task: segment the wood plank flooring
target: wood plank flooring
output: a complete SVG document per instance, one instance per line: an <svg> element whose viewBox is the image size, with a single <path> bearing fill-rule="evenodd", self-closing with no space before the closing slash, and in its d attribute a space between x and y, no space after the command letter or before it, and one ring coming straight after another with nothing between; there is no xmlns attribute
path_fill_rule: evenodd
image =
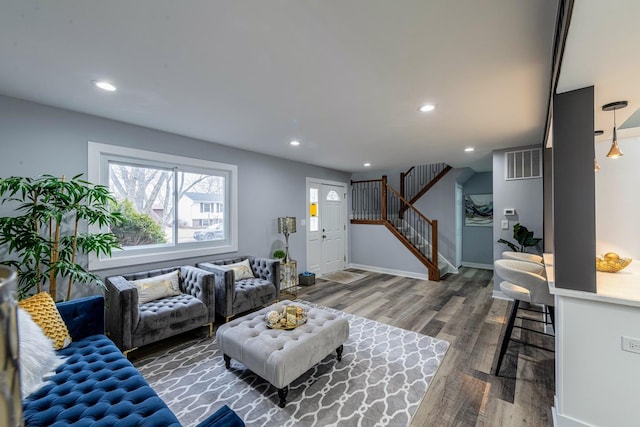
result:
<svg viewBox="0 0 640 427"><path fill-rule="evenodd" d="M492 374L497 359L498 347L510 307L508 301L492 299L493 271L461 267L459 274L449 276L438 283L353 269L346 270L368 276L348 285L317 279L314 285L299 289L298 298L367 318L449 341L451 345L425 397L411 422L412 427L435 426L478 426L483 427L506 426L553 426L551 410L554 393L554 353L511 342L498 377ZM553 349L553 337L545 337L515 328L514 337ZM519 320L515 324L542 331L541 323ZM537 316L528 313L524 317Z"/></svg>

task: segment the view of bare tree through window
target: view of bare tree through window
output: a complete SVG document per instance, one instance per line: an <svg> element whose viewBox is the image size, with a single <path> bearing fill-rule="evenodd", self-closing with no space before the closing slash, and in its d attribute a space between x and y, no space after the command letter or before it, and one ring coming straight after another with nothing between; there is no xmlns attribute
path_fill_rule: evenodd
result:
<svg viewBox="0 0 640 427"><path fill-rule="evenodd" d="M125 217L125 222L112 231L119 237L122 247L138 247L150 245L174 245L177 238L177 244L209 240L220 240L225 238L224 224L225 206L225 175L201 174L154 166L138 165L111 161L109 165L109 189L119 204L113 208L121 210Z"/></svg>

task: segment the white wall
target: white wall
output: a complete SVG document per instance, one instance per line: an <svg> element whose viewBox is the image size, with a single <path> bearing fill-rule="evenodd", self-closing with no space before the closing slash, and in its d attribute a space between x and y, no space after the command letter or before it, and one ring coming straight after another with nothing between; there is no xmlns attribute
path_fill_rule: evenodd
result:
<svg viewBox="0 0 640 427"><path fill-rule="evenodd" d="M494 259L500 259L502 251L510 249L505 245L497 242L500 238L514 242L513 235L513 225L519 223L534 232L534 236L542 238L543 234L543 178L505 181L505 152L515 150L513 149L493 151L493 183L494 205L493 250ZM505 208L512 208L516 209L516 215L507 217L503 214ZM509 226L507 230L501 230L501 222L504 218L509 220ZM494 289L498 290L501 279L494 274ZM517 149L535 148L533 147L518 147Z"/></svg>
<svg viewBox="0 0 640 427"><path fill-rule="evenodd" d="M233 164L238 166L238 224L238 252L215 256L221 258L242 255L271 256L274 249L284 247L284 237L277 232L276 217L293 216L304 219L307 210L306 197L306 176L347 183L351 174L343 172L264 155L226 146L89 115L47 106L0 95L0 137L2 165L0 176L36 176L47 173L57 176L73 176L79 173L88 173L88 141L92 141ZM214 257L177 260L171 263L157 263L100 271L103 276L205 261ZM299 266L306 265L305 228L299 225L298 232L290 237L290 249ZM91 288L74 288L83 291L91 292Z"/></svg>
<svg viewBox="0 0 640 427"><path fill-rule="evenodd" d="M350 224L350 262L354 264L379 267L422 275L426 274L426 267L416 259L414 255L400 243L396 237L384 226L376 225L364 225ZM451 264L455 264L456 245L455 234L455 192L456 182L463 183L474 174L473 170L466 168L458 168L450 171L421 198L415 205L428 219L438 219L438 250ZM352 175L352 180L359 180L378 179L387 174L388 183L399 192L399 173L406 170L394 169L396 170L376 171Z"/></svg>
<svg viewBox="0 0 640 427"><path fill-rule="evenodd" d="M597 426L634 427L640 425L637 413L638 401L638 384L640 384L640 354L621 351L621 335L640 338L640 308L567 297L556 297L558 301L556 305L558 335L563 339L557 342L557 385L556 389L557 401L557 427Z"/></svg>
<svg viewBox="0 0 640 427"><path fill-rule="evenodd" d="M557 358L557 427L572 426L639 426L637 413L638 399L637 387L640 382L640 354L621 351L621 336L627 336L640 339L640 308L636 306L622 305L557 296L558 327ZM617 252L622 256L634 258L634 263L640 262L640 242L638 230L638 213L640 209L637 186L640 181L640 171L638 167L640 156L640 137L619 138L619 144L625 155L617 159L605 158L611 143L605 142L596 144L596 155L601 168L595 175L596 185L596 253L601 254L611 251Z"/></svg>
<svg viewBox="0 0 640 427"><path fill-rule="evenodd" d="M426 267L383 225L357 224L350 224L350 246L356 249L351 251L349 259L351 264L362 267L370 267L374 270L378 269L389 272L394 271L398 274L410 276L414 275L427 278L428 273Z"/></svg>
<svg viewBox="0 0 640 427"><path fill-rule="evenodd" d="M455 265L456 253L456 234L455 212L456 208L455 199L456 183L464 183L475 173L469 168L457 168L451 170L420 199L413 205L428 218L438 220L438 249L441 255L445 257L452 265Z"/></svg>
<svg viewBox="0 0 640 427"><path fill-rule="evenodd" d="M616 252L622 256L632 258L640 263L640 234L639 230L640 216L640 198L638 190L640 183L640 137L619 138L619 146L625 155L617 159L610 159L605 156L611 146L609 142L596 143L596 152L600 167L600 171L595 174L596 182L596 254L603 254L607 252Z"/></svg>

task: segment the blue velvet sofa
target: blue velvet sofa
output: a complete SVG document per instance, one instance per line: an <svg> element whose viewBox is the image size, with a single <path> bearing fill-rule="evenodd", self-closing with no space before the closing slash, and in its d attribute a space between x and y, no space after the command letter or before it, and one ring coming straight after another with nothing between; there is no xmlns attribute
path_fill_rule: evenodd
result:
<svg viewBox="0 0 640 427"><path fill-rule="evenodd" d="M177 427L181 426L177 418L109 338L104 335L104 297L96 296L58 303L58 309L72 337L72 344L58 353L67 359L46 385L23 400L23 415L26 426L60 427L65 426L94 426L101 427L112 426ZM244 426L243 421L226 405L197 426Z"/></svg>

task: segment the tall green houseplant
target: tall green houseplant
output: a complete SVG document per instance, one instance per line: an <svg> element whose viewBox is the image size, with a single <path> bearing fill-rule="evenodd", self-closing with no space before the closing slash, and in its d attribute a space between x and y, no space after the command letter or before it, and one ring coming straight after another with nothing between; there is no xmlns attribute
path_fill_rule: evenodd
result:
<svg viewBox="0 0 640 427"><path fill-rule="evenodd" d="M18 272L18 288L20 299L32 293L47 290L54 300L58 300L59 280L67 280L66 299L70 299L73 283L105 286L100 277L86 269L78 259L78 255L111 255L113 249L118 248L118 239L113 233L90 232L92 226L109 227L122 222L122 213L110 211L110 206L115 202L107 187L93 184L80 178L81 174L69 180L48 175L43 175L37 178L15 177L0 179L0 202L5 212L10 209L14 215L0 217L0 245L7 253L9 259L0 263L14 267Z"/></svg>

